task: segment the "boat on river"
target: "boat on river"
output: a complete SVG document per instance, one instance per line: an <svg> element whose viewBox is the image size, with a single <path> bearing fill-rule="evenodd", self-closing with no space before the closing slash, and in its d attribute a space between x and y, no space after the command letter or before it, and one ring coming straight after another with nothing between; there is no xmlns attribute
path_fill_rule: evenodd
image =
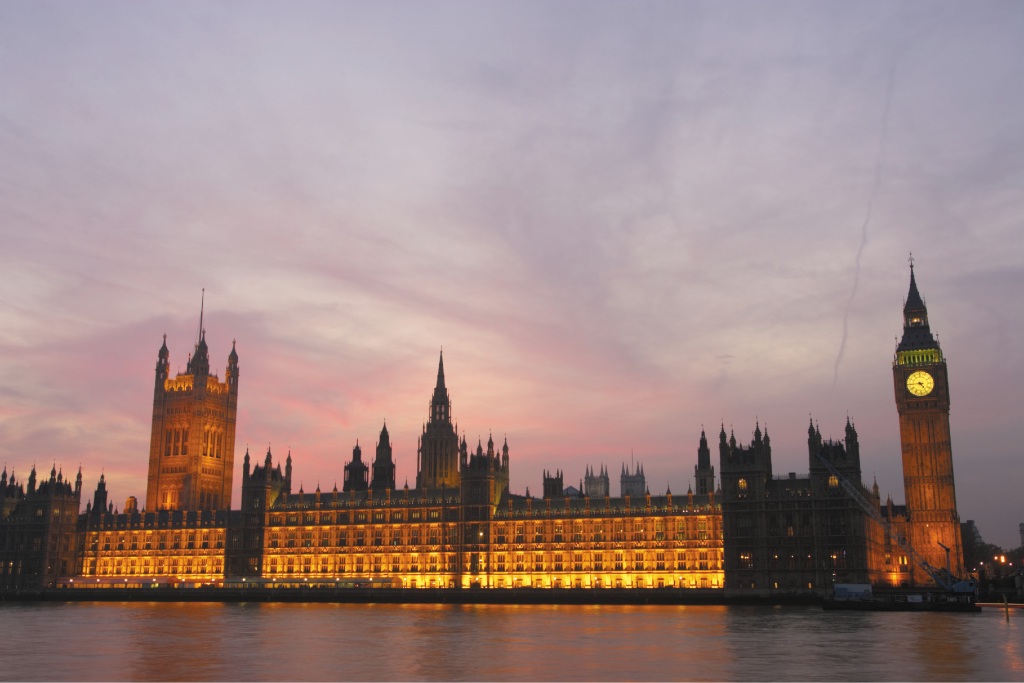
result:
<svg viewBox="0 0 1024 683"><path fill-rule="evenodd" d="M968 592L965 585L962 590L948 592L944 591L920 592L902 590L875 592L869 584L835 584L832 597L824 599L822 607L826 610L872 611L966 612L980 612L981 608L977 603L975 590Z"/></svg>

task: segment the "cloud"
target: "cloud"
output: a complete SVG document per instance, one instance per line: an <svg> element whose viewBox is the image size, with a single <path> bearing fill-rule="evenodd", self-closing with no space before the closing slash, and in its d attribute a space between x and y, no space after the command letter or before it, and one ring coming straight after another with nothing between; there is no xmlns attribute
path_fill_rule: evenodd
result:
<svg viewBox="0 0 1024 683"><path fill-rule="evenodd" d="M287 10L226 5L10 5L0 8L0 260L5 276L0 286L0 457L26 474L32 458L83 464L87 486L105 469L114 498L143 495L150 377L161 335L167 332L173 368L183 367L196 330L200 289L206 287L208 340L219 364L236 338L242 367L238 448L293 450L297 476L309 486L337 479L356 439L368 449L386 417L395 444L399 478L414 480L415 448L443 345L456 417L469 438L509 434L515 490L538 489L541 469L562 468L571 481L589 464L617 465L634 450L656 491L688 482L702 424L712 433L723 422L745 440L756 420L770 425L778 471L806 471L805 431L808 412L836 437L849 413L860 429L865 473L900 500L902 490L890 366L911 252L955 382L953 426L961 516L975 518L992 540L1008 544L1018 521L988 501L1015 492L986 490L1011 448L1016 419L993 385L1024 373L1016 340L1024 331L1005 303L1021 297L1022 115L1020 9L1000 3L869 6L834 3L468 5L458 4L352 6L310 2ZM877 194L879 122L893 50L901 50ZM870 239L862 245L865 200L872 195ZM836 340L847 341L836 374Z"/></svg>

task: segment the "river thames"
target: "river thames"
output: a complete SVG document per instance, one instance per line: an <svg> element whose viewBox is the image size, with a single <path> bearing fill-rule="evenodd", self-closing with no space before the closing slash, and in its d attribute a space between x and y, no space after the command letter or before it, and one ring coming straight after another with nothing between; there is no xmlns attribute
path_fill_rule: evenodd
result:
<svg viewBox="0 0 1024 683"><path fill-rule="evenodd" d="M1024 680L1024 616L989 609L979 614L925 614L826 612L816 607L620 606L510 606L163 603L1 603L2 680L299 680L898 680Z"/></svg>

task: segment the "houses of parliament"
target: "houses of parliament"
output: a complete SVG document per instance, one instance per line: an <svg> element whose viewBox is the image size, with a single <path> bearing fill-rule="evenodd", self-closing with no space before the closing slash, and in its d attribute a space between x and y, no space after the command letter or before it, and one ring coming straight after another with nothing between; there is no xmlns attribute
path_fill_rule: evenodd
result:
<svg viewBox="0 0 1024 683"><path fill-rule="evenodd" d="M840 441L825 440L813 420L808 427L808 474L774 474L771 437L756 423L751 443L741 443L722 426L717 435L702 432L695 448L694 488L651 494L641 466L622 468L620 495L613 497L606 467L588 468L580 489L564 486L562 470L544 471L542 497L509 490L510 448L507 440L469 445L453 422L442 354L417 451L415 487L395 485L395 460L386 423L366 457L357 442L345 467L342 490L294 490L292 454L244 452L240 469L241 508L231 510L240 365L233 342L222 379L213 373L202 324L185 372L171 377L166 337L157 354L146 497L141 509L133 496L120 511L113 506L102 474L91 498L84 502L82 469L72 477L54 469L41 478L33 468L25 482L4 470L0 482L0 591L78 589L260 585L279 588L378 585L408 588L610 588L825 593L836 583L870 583L880 586L926 586L932 581L907 554L911 546L932 565L963 575L949 432L949 388L944 357L932 333L912 265L902 335L892 365L904 471L905 505L880 500L877 485L863 485L857 429L848 418ZM711 456L716 445L718 477Z"/></svg>

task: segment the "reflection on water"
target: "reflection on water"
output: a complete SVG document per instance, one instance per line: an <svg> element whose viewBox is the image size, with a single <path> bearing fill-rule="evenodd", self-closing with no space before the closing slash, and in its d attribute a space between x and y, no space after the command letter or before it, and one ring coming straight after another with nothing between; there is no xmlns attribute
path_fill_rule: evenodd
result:
<svg viewBox="0 0 1024 683"><path fill-rule="evenodd" d="M3 646L2 680L1023 680L1024 675L1024 617L987 610L981 614L901 614L830 612L804 607L780 608L693 606L460 606L396 605L132 603L22 604L0 603L0 630Z"/></svg>

